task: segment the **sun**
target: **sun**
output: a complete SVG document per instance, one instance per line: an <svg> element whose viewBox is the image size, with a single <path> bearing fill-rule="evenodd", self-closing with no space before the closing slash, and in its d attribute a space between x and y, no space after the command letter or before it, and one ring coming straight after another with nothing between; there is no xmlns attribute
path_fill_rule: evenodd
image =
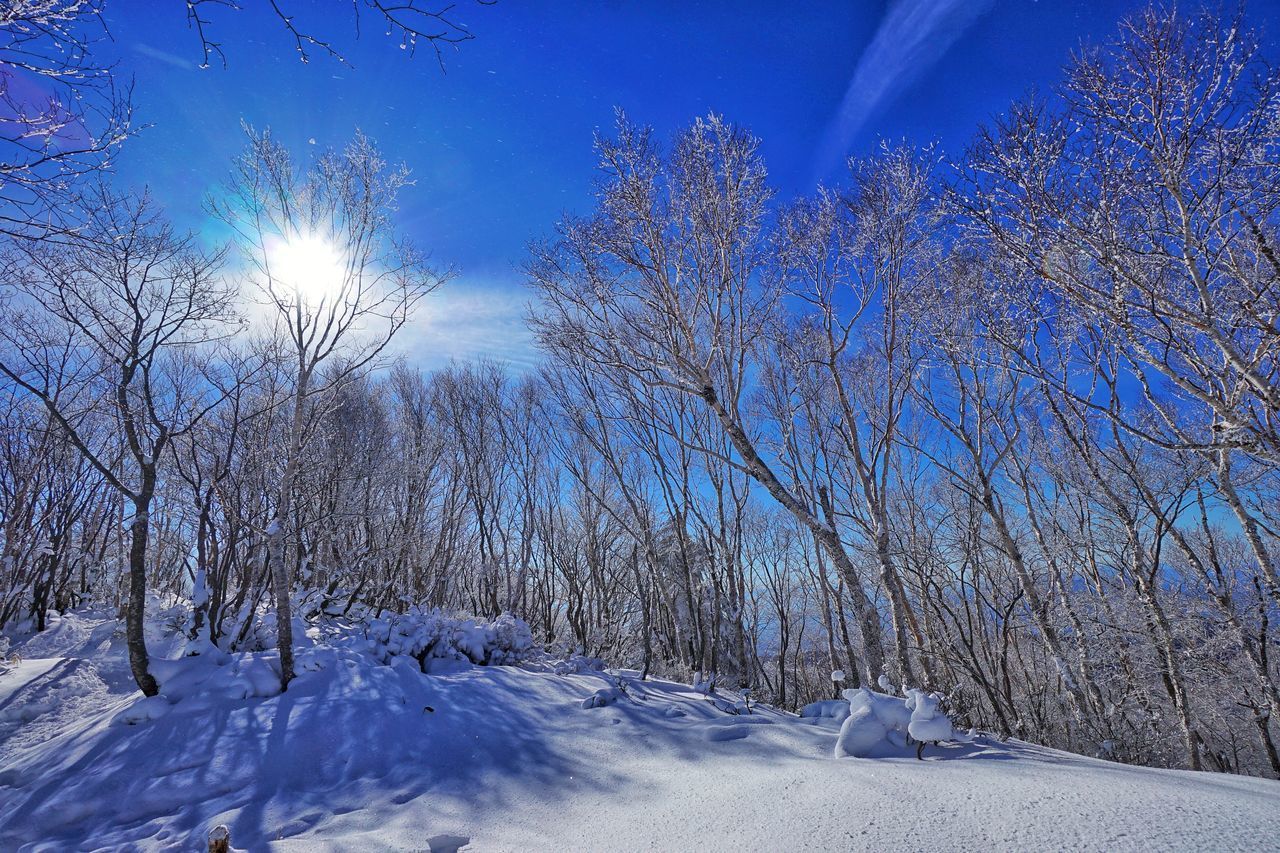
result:
<svg viewBox="0 0 1280 853"><path fill-rule="evenodd" d="M321 303L340 294L348 274L346 259L332 241L322 236L313 234L299 234L289 238L278 238L266 246L266 270L275 285L293 292L307 302Z"/></svg>

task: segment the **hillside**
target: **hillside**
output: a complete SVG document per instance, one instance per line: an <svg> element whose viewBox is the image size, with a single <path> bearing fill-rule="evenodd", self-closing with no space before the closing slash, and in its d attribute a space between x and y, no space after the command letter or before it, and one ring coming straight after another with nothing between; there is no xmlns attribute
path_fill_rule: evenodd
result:
<svg viewBox="0 0 1280 853"><path fill-rule="evenodd" d="M16 645L23 661L0 680L0 849L200 849L210 827L227 824L235 848L301 850L521 850L826 849L1264 849L1280 839L1280 784L1267 780L1135 768L981 736L972 744L878 759L833 759L837 724L755 707L749 716L733 716L684 684L624 678L625 692L604 672L557 674L549 663L522 667L438 664L428 676L403 655L385 666L350 646L316 644L299 655L302 674L286 694L272 696L270 655L238 655L199 665L159 663L167 696L141 701L129 677L118 623L98 613L63 616L50 630ZM178 655L180 642L156 629L152 647ZM598 689L611 705L583 707Z"/></svg>

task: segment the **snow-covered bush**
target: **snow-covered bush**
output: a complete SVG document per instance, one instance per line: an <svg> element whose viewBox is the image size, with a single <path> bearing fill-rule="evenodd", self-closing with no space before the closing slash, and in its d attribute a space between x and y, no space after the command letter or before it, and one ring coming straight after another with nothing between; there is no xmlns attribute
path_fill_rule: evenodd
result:
<svg viewBox="0 0 1280 853"><path fill-rule="evenodd" d="M911 712L908 733L917 742L939 742L957 739L951 720L940 708L941 697L936 694L927 693L921 690L909 690L906 705Z"/></svg>
<svg viewBox="0 0 1280 853"><path fill-rule="evenodd" d="M9 651L10 641L8 637L0 636L0 674L3 674L17 664L17 656L15 655L11 658Z"/></svg>
<svg viewBox="0 0 1280 853"><path fill-rule="evenodd" d="M906 746L906 735L911 716L903 699L863 688L842 691L848 701L849 714L842 724L835 746L835 757L874 757L893 753Z"/></svg>
<svg viewBox="0 0 1280 853"><path fill-rule="evenodd" d="M366 629L372 655L385 663L398 654L416 659L424 672L428 671L430 661L439 659L465 661L481 665L499 665L517 663L533 649L532 633L525 622L509 614L503 614L490 623L451 616L438 609L424 610L415 608L404 614L394 614L370 620Z"/></svg>
<svg viewBox="0 0 1280 853"><path fill-rule="evenodd" d="M534 646L532 632L527 623L509 613L502 613L490 625L492 632L491 655L489 663L498 664L515 663L525 657Z"/></svg>
<svg viewBox="0 0 1280 853"><path fill-rule="evenodd" d="M897 754L906 747L908 737L920 743L965 740L970 736L957 735L950 720L940 708L941 696L916 689L908 689L904 698L859 688L842 691L850 710L840 729L835 748L835 757L878 757ZM826 716L815 712L808 716ZM824 706L828 703L813 703Z"/></svg>
<svg viewBox="0 0 1280 853"><path fill-rule="evenodd" d="M586 656L578 654L574 654L562 660L555 661L553 665L553 672L558 675L567 675L583 673L591 673L603 671L606 666L602 658Z"/></svg>

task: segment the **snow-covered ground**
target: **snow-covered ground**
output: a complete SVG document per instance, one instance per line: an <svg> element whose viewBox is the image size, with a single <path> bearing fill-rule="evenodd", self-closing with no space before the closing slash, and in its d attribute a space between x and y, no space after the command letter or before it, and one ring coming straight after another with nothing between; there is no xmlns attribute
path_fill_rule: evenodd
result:
<svg viewBox="0 0 1280 853"><path fill-rule="evenodd" d="M833 758L839 721L795 716L758 708L749 716L731 716L684 684L629 680L624 693L602 672L556 675L552 668L445 665L424 676L410 657L383 666L353 647L316 646L299 654L300 676L285 695L270 696L271 654L157 667L170 698L140 702L129 677L118 623L99 614L71 614L16 647L23 662L0 678L0 850L202 849L209 828L226 823L235 848L315 850L785 850L936 849L1253 850L1280 849L1280 784L1265 780L1128 767L1018 743L976 742L886 758ZM152 653L177 657L183 643L155 634ZM598 690L607 705L583 707Z"/></svg>

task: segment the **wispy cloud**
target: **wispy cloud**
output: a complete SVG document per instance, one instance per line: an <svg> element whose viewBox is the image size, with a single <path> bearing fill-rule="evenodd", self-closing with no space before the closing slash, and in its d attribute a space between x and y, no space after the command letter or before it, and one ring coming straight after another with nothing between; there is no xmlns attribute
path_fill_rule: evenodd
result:
<svg viewBox="0 0 1280 853"><path fill-rule="evenodd" d="M131 46L136 53L149 58L183 70L196 70L196 64L190 60L143 43L136 43Z"/></svg>
<svg viewBox="0 0 1280 853"><path fill-rule="evenodd" d="M838 112L828 126L815 165L818 177L824 177L846 156L857 133L877 109L935 64L967 29L994 4L994 0L892 0L870 43L861 55Z"/></svg>
<svg viewBox="0 0 1280 853"><path fill-rule="evenodd" d="M395 344L396 351L408 360L425 368L441 367L451 360L467 360L484 357L507 363L517 372L532 369L540 360L532 334L525 321L529 293L515 285L492 285L455 281L427 297L414 319L402 332Z"/></svg>

